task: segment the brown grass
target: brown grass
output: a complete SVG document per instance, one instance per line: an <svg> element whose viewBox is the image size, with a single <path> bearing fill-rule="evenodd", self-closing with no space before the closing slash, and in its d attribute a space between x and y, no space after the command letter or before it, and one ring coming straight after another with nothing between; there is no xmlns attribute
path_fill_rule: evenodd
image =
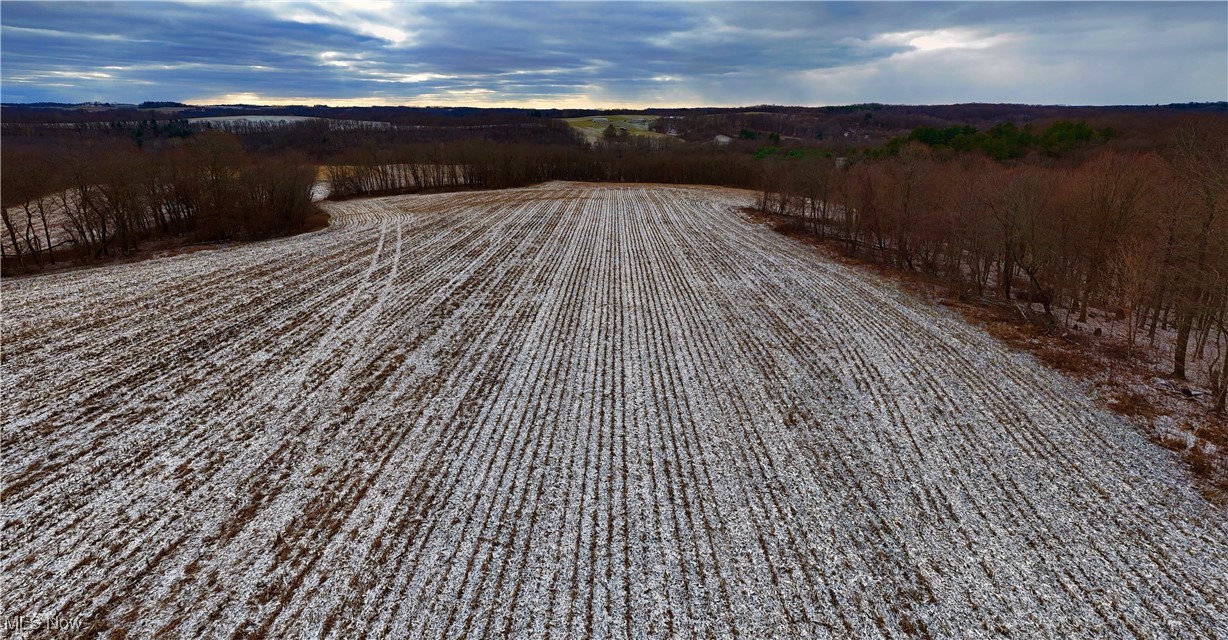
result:
<svg viewBox="0 0 1228 640"><path fill-rule="evenodd" d="M297 233L307 233L326 228L330 225L331 216L322 210L309 216L305 220L303 228Z"/></svg>
<svg viewBox="0 0 1228 640"><path fill-rule="evenodd" d="M1119 414L1132 417L1136 416L1151 420L1159 416L1159 411L1151 401L1144 395L1133 392L1117 392L1107 405Z"/></svg>

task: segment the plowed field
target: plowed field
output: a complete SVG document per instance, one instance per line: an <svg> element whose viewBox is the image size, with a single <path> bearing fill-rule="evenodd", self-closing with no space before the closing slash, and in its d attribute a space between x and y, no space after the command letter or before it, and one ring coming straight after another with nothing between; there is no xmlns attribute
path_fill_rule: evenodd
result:
<svg viewBox="0 0 1228 640"><path fill-rule="evenodd" d="M1228 637L1228 523L1193 491L1174 458L1027 356L1015 355L949 313L739 217L754 194L709 188L617 187L558 183L511 191L393 197L332 204L333 227L310 235L131 264L6 281L3 286L3 516L0 602L7 629L54 619L58 633L140 637L802 637Z"/></svg>

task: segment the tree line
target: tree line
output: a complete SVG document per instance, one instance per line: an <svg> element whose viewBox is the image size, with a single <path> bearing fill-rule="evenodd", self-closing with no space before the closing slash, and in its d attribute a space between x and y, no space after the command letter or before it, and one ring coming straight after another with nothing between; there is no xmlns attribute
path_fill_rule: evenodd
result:
<svg viewBox="0 0 1228 640"><path fill-rule="evenodd" d="M757 187L757 165L754 158L717 149L696 148L680 145L663 146L657 141L632 136L617 144L602 143L586 148L575 145L535 144L509 144L490 141L471 141L448 144L371 145L339 154L324 171L332 199L449 189L507 188L555 180L692 184L710 184L749 188Z"/></svg>
<svg viewBox="0 0 1228 640"><path fill-rule="evenodd" d="M1109 309L1124 326L1130 350L1142 340L1155 342L1157 330L1176 330L1172 375L1184 379L1191 357L1207 361L1217 409L1224 410L1228 387L1225 313L1228 308L1228 127L1222 119L1205 118L1178 130L1165 147L1148 151L1096 150L1070 161L998 162L983 153L942 153L919 139L900 143L894 155L851 157L838 166L836 160L812 155L767 157L761 171L760 208L775 214L796 217L808 232L841 245L846 251L908 270L921 271L948 284L963 296L988 297L1011 302L1051 323L1086 323L1090 309Z"/></svg>
<svg viewBox="0 0 1228 640"><path fill-rule="evenodd" d="M299 229L313 212L312 193L316 167L302 154L251 155L232 135L206 133L155 148L139 148L129 141L101 138L44 149L18 149L5 153L0 189L3 195L3 263L6 271L39 267L67 253L87 259L133 253L147 239L176 236L202 241L264 238Z"/></svg>
<svg viewBox="0 0 1228 640"><path fill-rule="evenodd" d="M965 152L978 151L995 159L1004 160L1021 158L1030 153L1040 152L1052 156L1058 156L1068 152L1083 144L1097 142L1109 142L1117 133L1110 125L1097 130L1086 122L1060 120L1035 133L1031 124L1020 127L1011 122L996 124L983 133L971 125L953 126L940 129L932 127L920 127L913 130L909 135L892 138L883 148L882 153L894 155L907 143L916 142L927 146Z"/></svg>

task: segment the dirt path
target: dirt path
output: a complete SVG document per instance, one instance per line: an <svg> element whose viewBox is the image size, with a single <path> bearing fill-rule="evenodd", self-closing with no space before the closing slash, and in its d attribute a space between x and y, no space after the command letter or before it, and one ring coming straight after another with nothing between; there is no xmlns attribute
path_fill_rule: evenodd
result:
<svg viewBox="0 0 1228 640"><path fill-rule="evenodd" d="M731 190L555 184L510 191L391 197L330 204L333 228L279 241L3 283L3 512L0 605L5 621L57 621L71 631L142 637L1014 637L1224 637L1228 632L1228 523L1190 488L1173 458L1027 357L1012 354L951 315L738 217L749 196Z"/></svg>

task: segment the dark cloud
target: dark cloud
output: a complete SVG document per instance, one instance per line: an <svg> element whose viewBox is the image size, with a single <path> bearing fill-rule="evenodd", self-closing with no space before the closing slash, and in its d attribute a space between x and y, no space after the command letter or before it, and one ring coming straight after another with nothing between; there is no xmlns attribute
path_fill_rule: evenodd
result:
<svg viewBox="0 0 1228 640"><path fill-rule="evenodd" d="M0 12L3 94L5 101L145 100L442 104L672 105L773 103L812 104L871 101L906 103L973 101L1071 103L1140 103L1228 99L1228 5L1221 3L884 3L499 3L495 4L303 3L4 3Z"/></svg>

